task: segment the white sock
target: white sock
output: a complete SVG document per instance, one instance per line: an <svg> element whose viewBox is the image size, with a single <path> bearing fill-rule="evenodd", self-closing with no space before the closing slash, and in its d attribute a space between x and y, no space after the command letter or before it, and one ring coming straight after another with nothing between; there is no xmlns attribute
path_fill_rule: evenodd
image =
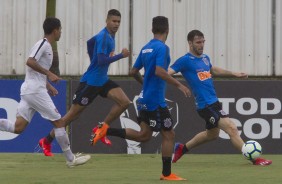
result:
<svg viewBox="0 0 282 184"><path fill-rule="evenodd" d="M11 122L10 120L6 119L0 119L0 130L12 133L14 133L15 129L15 122Z"/></svg>
<svg viewBox="0 0 282 184"><path fill-rule="evenodd" d="M74 154L72 152L70 148L70 142L67 134L64 127L60 128L54 128L55 136L57 141L61 148L64 153L64 155L67 161L72 162L74 158Z"/></svg>

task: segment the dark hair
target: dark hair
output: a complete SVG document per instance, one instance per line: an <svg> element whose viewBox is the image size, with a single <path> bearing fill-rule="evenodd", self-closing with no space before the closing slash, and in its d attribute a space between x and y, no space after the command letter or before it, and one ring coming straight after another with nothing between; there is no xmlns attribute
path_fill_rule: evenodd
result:
<svg viewBox="0 0 282 184"><path fill-rule="evenodd" d="M168 18L167 18L163 16L156 16L158 17L154 17L152 21L152 31L154 34L158 33L162 34L168 31L169 27Z"/></svg>
<svg viewBox="0 0 282 184"><path fill-rule="evenodd" d="M58 29L61 27L61 23L60 20L54 17L47 17L44 22L43 25L44 34L51 34L53 30Z"/></svg>
<svg viewBox="0 0 282 184"><path fill-rule="evenodd" d="M188 41L193 41L195 36L204 37L204 35L201 31L197 30L193 30L189 32L187 36L187 41L190 42Z"/></svg>
<svg viewBox="0 0 282 184"><path fill-rule="evenodd" d="M109 18L111 16L117 16L121 17L121 13L117 10L116 9L112 9L108 11L107 18Z"/></svg>

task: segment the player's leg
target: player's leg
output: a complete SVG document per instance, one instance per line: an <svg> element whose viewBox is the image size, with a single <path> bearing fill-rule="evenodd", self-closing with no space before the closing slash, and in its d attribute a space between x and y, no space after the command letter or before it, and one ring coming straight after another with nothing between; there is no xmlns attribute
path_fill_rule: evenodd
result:
<svg viewBox="0 0 282 184"><path fill-rule="evenodd" d="M19 134L23 132L32 118L35 112L33 108L31 107L26 99L27 98L24 94L24 96L21 96L21 100L17 108L17 115L15 123L7 119L0 119L0 130L12 133Z"/></svg>
<svg viewBox="0 0 282 184"><path fill-rule="evenodd" d="M159 112L159 117L161 117L161 132L160 130L162 137L162 174L160 178L162 180L187 180L185 179L180 177L173 173L171 173L171 166L172 156L174 144L175 137L175 133L173 129L173 122L170 114L167 108L159 108L158 114Z"/></svg>
<svg viewBox="0 0 282 184"><path fill-rule="evenodd" d="M230 118L226 117L224 118L220 118L219 122L218 123L218 127L228 134L230 138L231 142L235 148L239 151L241 151L242 147L244 143L244 142L240 136L237 128L235 124L235 123L232 122Z"/></svg>
<svg viewBox="0 0 282 184"><path fill-rule="evenodd" d="M97 141L105 137L107 130L108 129L110 124L116 119L127 109L131 102L126 95L122 89L114 82L110 80L102 87L100 94L102 97L106 97L114 101L115 103L112 107L110 111L104 120L98 127L95 132L93 131L92 133L91 144L95 145Z"/></svg>

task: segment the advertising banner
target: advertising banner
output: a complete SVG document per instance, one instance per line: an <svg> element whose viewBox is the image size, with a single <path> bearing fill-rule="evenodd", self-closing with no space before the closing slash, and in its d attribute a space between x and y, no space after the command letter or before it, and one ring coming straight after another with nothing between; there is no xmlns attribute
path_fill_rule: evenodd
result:
<svg viewBox="0 0 282 184"><path fill-rule="evenodd" d="M47 135L49 131L53 128L52 124L47 120L42 118L39 113L35 113L33 118L23 133L19 135L11 133L0 131L0 152L29 152L29 153L41 151L38 146L39 139ZM0 118L8 119L12 121L16 121L17 106L20 100L20 87L24 80L0 80ZM53 101L61 115L64 115L66 112L66 81L61 81L57 84L51 84L58 90L59 94L52 98ZM52 145L53 145L52 150L55 153L61 153L61 149L55 140Z"/></svg>
<svg viewBox="0 0 282 184"><path fill-rule="evenodd" d="M276 146L281 144L282 126L281 108L282 90L282 81L256 81L246 80L240 81L234 80L214 81L219 100L222 104L224 110L238 127L239 133L244 141L251 140L256 140L262 145L263 153L274 154L282 154L282 146ZM161 136L158 132L154 132L150 141L145 143L141 143L123 139L116 137L108 137L112 140L113 146L107 146L99 142L94 146L90 146L90 139L91 131L98 123L103 121L113 104L110 100L98 96L85 110L77 120L72 123L71 128L71 136L72 148L75 152L98 153L126 153L130 154L151 153L159 153L161 150ZM175 123L174 127L176 135L175 141L184 143L191 139L198 133L205 130L205 121L201 119L196 111L195 102L193 97L187 98L177 89L172 86L168 85L166 99L171 113ZM118 119L111 124L111 127L118 128L132 128L136 130L140 130L136 118L137 114L136 105L136 100L141 90L141 85L135 81L131 80L122 80L117 82L125 92L133 103ZM229 137L225 132L221 131L218 139L191 150L191 153L239 153L232 145ZM71 99L79 83L78 81L71 81Z"/></svg>

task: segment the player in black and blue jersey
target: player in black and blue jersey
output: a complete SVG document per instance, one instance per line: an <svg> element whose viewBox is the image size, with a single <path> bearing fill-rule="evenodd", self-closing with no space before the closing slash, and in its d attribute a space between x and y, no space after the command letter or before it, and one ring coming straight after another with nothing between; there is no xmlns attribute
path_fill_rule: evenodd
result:
<svg viewBox="0 0 282 184"><path fill-rule="evenodd" d="M206 130L199 133L185 144L177 143L175 144L174 157L172 162L176 162L183 154L196 147L207 142L214 140L219 136L220 129L226 132L230 137L231 142L237 150L241 151L244 143L238 132L238 130L236 126L222 109L222 107L218 100L213 83L212 75L230 77L246 78L249 76L245 73L240 73L228 71L212 65L208 56L203 54L205 39L203 33L198 30L193 30L188 33L187 39L189 46L189 52L185 55L176 60L176 62L170 67L169 72L170 75L180 72L183 76L191 88L196 100L196 106L198 114L206 121ZM254 165L269 165L273 162L262 158L258 158L252 161Z"/></svg>

